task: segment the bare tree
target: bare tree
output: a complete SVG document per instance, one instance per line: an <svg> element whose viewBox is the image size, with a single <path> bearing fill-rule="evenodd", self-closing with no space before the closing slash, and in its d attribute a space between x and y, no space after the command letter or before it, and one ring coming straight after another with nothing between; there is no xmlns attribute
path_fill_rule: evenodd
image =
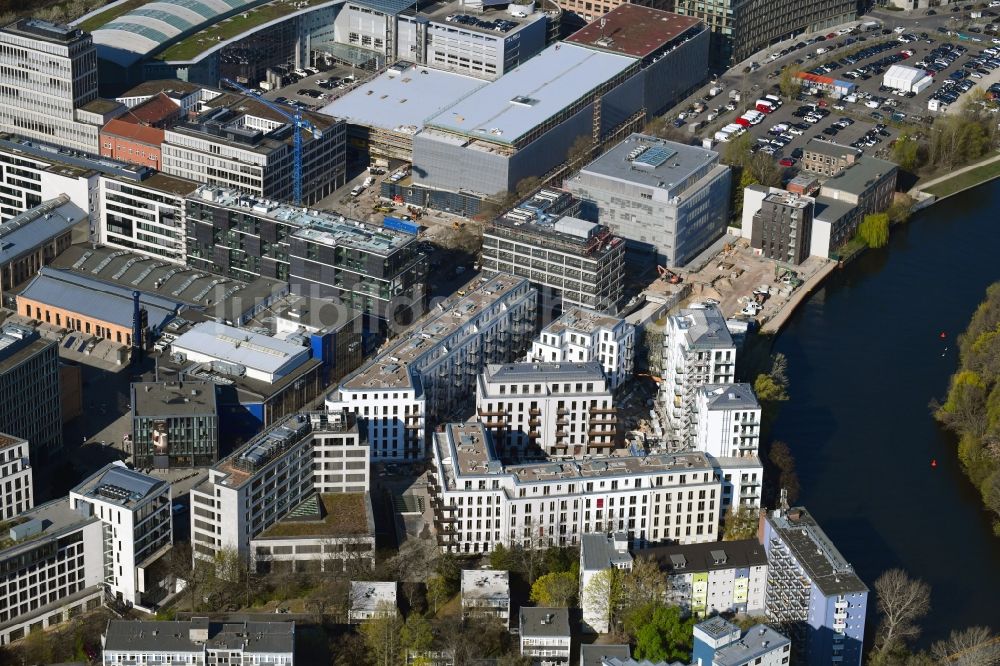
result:
<svg viewBox="0 0 1000 666"><path fill-rule="evenodd" d="M920 635L920 628L916 622L930 611L930 585L920 580L911 578L902 569L892 569L879 576L874 585L878 600L877 606L882 618L876 638L876 650L881 653L886 653Z"/></svg>
<svg viewBox="0 0 1000 666"><path fill-rule="evenodd" d="M931 654L939 664L954 664L964 666L991 666L1000 663L1000 636L994 636L989 628L982 626L975 626L967 629L952 631L947 639L933 644L931 648Z"/></svg>

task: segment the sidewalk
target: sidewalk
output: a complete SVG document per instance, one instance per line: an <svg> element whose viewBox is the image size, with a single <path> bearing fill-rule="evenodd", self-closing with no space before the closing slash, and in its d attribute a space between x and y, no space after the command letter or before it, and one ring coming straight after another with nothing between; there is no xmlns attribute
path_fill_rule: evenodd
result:
<svg viewBox="0 0 1000 666"><path fill-rule="evenodd" d="M998 161L1000 161L1000 153L993 155L993 156L925 182L918 182L908 193L913 195L928 188L956 177L962 174Z"/></svg>

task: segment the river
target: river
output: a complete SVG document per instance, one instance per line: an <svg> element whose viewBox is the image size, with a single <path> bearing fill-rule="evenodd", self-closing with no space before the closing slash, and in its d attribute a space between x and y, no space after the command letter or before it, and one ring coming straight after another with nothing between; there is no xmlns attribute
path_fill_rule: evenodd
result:
<svg viewBox="0 0 1000 666"><path fill-rule="evenodd" d="M958 361L955 338L964 329L989 284L1000 279L1000 232L995 211L1000 210L1000 182L991 183L941 202L914 215L907 226L894 232L887 249L868 252L835 274L792 315L773 348L789 357L790 400L776 419L773 436L789 443L794 453L803 490L799 503L808 507L869 587L882 571L898 566L932 585L932 610L925 621L921 646L946 636L950 630L983 623L1000 630L1000 539L994 536L978 494L962 473L955 452L954 438L935 423L927 406L933 398L943 398ZM873 603L869 611L867 635L874 634L876 615Z"/></svg>

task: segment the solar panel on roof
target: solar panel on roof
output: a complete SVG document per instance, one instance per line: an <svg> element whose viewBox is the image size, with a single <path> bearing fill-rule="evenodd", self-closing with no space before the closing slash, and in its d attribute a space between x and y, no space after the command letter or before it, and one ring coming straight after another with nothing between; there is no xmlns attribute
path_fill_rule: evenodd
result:
<svg viewBox="0 0 1000 666"><path fill-rule="evenodd" d="M651 146L644 151L632 160L634 164L649 166L655 168L662 165L677 152L661 146Z"/></svg>

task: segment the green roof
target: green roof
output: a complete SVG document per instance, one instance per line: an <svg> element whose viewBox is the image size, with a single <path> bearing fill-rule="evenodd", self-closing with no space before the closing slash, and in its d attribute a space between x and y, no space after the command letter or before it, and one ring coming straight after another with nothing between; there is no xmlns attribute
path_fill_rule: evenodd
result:
<svg viewBox="0 0 1000 666"><path fill-rule="evenodd" d="M121 4L94 15L81 22L75 26L85 31L90 32L137 8L141 7L153 0L127 0Z"/></svg>
<svg viewBox="0 0 1000 666"><path fill-rule="evenodd" d="M283 519L273 525L261 534L259 538L276 538L318 536L347 536L368 534L368 515L364 493L325 493L318 496L323 505L321 511L314 494L293 510Z"/></svg>
<svg viewBox="0 0 1000 666"><path fill-rule="evenodd" d="M223 42L271 21L291 14L302 9L330 2L330 0L301 0L301 2L292 2L288 0L277 0L235 15L223 21L210 26L183 39L156 55L156 59L164 61L191 61L205 51Z"/></svg>

